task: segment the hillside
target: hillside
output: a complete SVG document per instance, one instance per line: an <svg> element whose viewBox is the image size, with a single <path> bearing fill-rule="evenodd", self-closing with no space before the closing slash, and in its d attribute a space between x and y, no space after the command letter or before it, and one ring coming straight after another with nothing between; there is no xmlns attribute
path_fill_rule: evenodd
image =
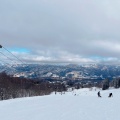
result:
<svg viewBox="0 0 120 120"><path fill-rule="evenodd" d="M120 119L119 115L120 105L119 107L120 93L120 89L112 89L105 91L101 91L102 98L98 98L97 96L98 88L97 91L94 87L91 91L91 89L84 89L76 90L73 92L68 92L62 95L59 93L58 93L55 95L54 93L50 95L46 96L37 97L23 98L11 100L0 101L0 116L1 120L104 120L118 120ZM113 94L113 98L109 98L107 97L110 92L114 93Z"/></svg>
<svg viewBox="0 0 120 120"><path fill-rule="evenodd" d="M33 79L37 78L46 79L61 79L59 80L69 79L76 80L74 79L81 80L87 80L85 79L94 80L102 80L106 78L109 78L111 81L114 77L115 78L120 76L120 66L118 65L114 65L94 64L76 65L77 64L70 65L72 64L66 65L51 65L43 64L45 65L39 64L17 64L9 66L7 65L1 65L0 63L0 72L6 71L6 73L14 76L15 77L21 77Z"/></svg>

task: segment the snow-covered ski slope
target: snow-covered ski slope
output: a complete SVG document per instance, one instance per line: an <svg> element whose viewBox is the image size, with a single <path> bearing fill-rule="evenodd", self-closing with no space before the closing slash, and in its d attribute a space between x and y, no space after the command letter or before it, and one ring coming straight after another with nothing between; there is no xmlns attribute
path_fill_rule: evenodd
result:
<svg viewBox="0 0 120 120"><path fill-rule="evenodd" d="M97 96L97 92L100 90L95 90L95 88L91 91L90 89L86 89L74 90L74 92L69 92L62 95L58 93L55 95L54 93L50 95L46 96L34 97L27 98L23 98L11 100L0 101L0 119L3 120L120 120L120 89L112 89L104 91L101 91L102 98L98 98ZM111 91L113 94L113 98L108 98L108 95Z"/></svg>

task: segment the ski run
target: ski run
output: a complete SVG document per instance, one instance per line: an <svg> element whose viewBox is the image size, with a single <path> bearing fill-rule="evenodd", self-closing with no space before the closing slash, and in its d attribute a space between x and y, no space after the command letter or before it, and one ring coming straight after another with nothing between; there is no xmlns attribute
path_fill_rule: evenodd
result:
<svg viewBox="0 0 120 120"><path fill-rule="evenodd" d="M103 91L99 89L95 88L85 88L81 89L72 91L70 90L64 94L58 93L57 94L53 93L51 95L36 97L23 98L15 99L0 101L0 119L3 120L120 120L120 89L111 89ZM98 90L99 91L100 91L102 97L100 99L97 95ZM109 93L113 92L113 97L109 98L108 97Z"/></svg>

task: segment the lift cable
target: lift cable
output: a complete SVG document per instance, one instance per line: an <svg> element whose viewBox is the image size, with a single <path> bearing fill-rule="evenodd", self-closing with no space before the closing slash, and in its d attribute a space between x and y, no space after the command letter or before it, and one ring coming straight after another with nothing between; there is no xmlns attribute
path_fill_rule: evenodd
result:
<svg viewBox="0 0 120 120"><path fill-rule="evenodd" d="M4 54L5 53L0 52L0 53L8 59L14 62L15 61ZM15 62L16 64L18 63L16 62Z"/></svg>
<svg viewBox="0 0 120 120"><path fill-rule="evenodd" d="M12 67L9 67L12 65L0 59L1 64L8 65L6 66L5 67L6 70L5 71L9 68L14 70L15 72L16 69ZM1 51L0 53L6 57L8 59L14 62L15 61L3 53ZM4 48L1 46L0 44L0 48ZM19 64L17 62L14 63Z"/></svg>
<svg viewBox="0 0 120 120"><path fill-rule="evenodd" d="M9 69L8 68L12 70L16 71L16 69L10 66L12 65L8 63L3 61L0 59L0 62L2 62L1 65L3 62L4 66L4 69L6 69L1 71L5 72Z"/></svg>
<svg viewBox="0 0 120 120"><path fill-rule="evenodd" d="M1 45L0 44L0 48L3 48L13 56L23 64L25 63L21 60L11 52L3 46Z"/></svg>
<svg viewBox="0 0 120 120"><path fill-rule="evenodd" d="M1 62L4 64L9 65L9 64L1 60L0 61Z"/></svg>

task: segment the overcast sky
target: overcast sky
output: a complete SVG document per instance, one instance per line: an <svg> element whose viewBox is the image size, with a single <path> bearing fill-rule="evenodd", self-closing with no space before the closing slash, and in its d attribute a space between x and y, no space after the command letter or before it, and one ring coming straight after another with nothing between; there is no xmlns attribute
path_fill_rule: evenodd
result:
<svg viewBox="0 0 120 120"><path fill-rule="evenodd" d="M70 62L82 63L101 62L120 63L120 1L116 0L0 0L0 44L7 48L14 54L24 61L33 62L35 61L40 62L65 62L72 63Z"/></svg>

